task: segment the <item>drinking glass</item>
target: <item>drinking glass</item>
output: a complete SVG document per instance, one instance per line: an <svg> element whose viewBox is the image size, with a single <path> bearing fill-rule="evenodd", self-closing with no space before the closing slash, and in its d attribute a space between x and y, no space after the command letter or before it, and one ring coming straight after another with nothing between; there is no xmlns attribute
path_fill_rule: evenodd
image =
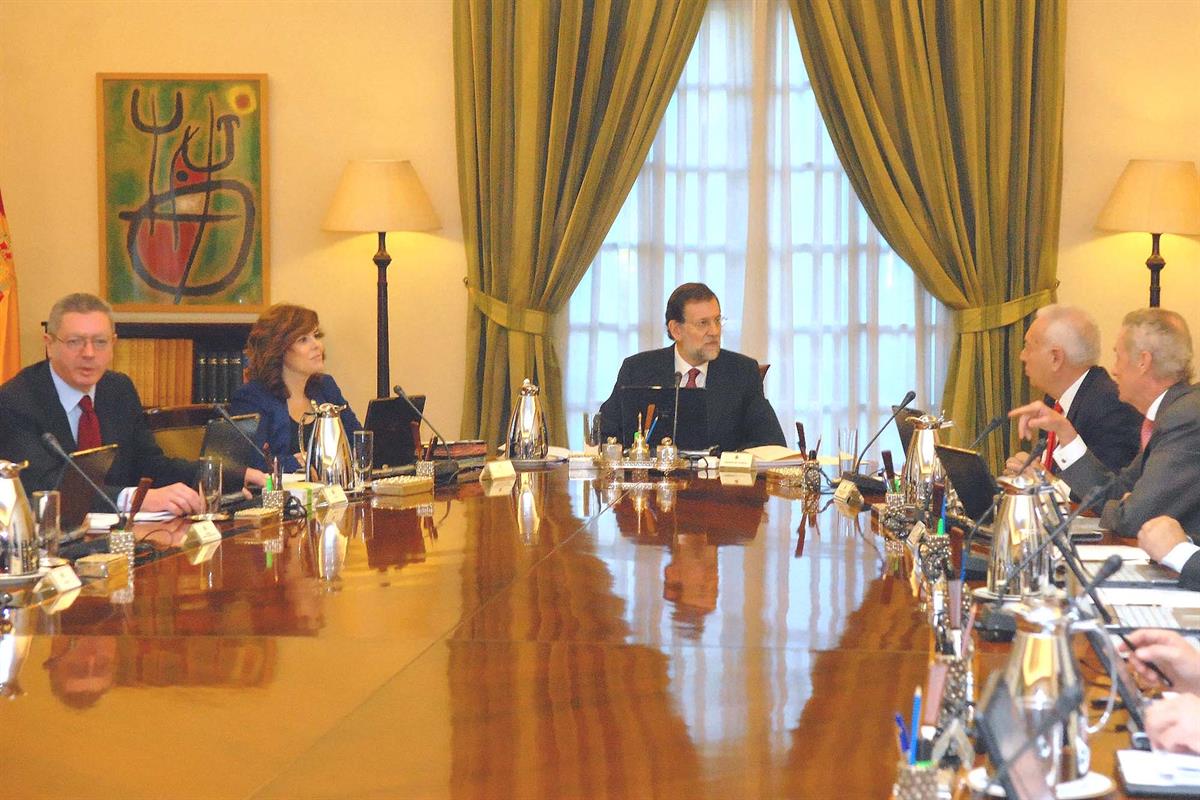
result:
<svg viewBox="0 0 1200 800"><path fill-rule="evenodd" d="M61 496L59 490L35 491L32 496L33 511L35 516L38 545L41 555L48 556L52 558L57 557L61 533L60 522L60 514Z"/></svg>
<svg viewBox="0 0 1200 800"><path fill-rule="evenodd" d="M209 457L201 457L198 464L197 490L201 498L202 513L200 518L211 520L219 518L219 509L222 490L222 463L220 459Z"/></svg>
<svg viewBox="0 0 1200 800"><path fill-rule="evenodd" d="M373 464L373 432L368 430L359 430L352 433L352 449L354 465L356 476L356 488L361 491L365 489L368 485Z"/></svg>
<svg viewBox="0 0 1200 800"><path fill-rule="evenodd" d="M853 470L858 447L858 431L854 428L843 428L838 430L839 464L839 473L845 473Z"/></svg>

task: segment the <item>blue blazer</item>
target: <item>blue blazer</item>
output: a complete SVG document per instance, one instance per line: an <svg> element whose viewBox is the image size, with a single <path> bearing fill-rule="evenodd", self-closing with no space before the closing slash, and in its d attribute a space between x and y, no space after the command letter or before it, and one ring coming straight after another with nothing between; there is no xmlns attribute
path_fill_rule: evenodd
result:
<svg viewBox="0 0 1200 800"><path fill-rule="evenodd" d="M291 419L287 406L287 401L274 396L260 380L253 380L238 388L231 399L231 414L259 413L261 418L255 439L260 446L269 445L271 454L281 458L284 472L295 472L300 470L300 465L294 454L300 450L297 423ZM332 377L327 374L322 376L309 398L319 403L329 403L348 406L341 414L341 420L348 435L361 429L361 425ZM262 468L266 466L261 464L253 465Z"/></svg>

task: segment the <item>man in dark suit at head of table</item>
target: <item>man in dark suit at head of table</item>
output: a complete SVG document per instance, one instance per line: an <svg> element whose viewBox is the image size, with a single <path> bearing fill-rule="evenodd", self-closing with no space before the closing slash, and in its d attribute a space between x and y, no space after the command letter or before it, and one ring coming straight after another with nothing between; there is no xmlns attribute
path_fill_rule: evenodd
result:
<svg viewBox="0 0 1200 800"><path fill-rule="evenodd" d="M764 395L758 363L752 358L721 348L723 318L718 297L703 283L684 283L672 292L666 306L666 329L674 344L666 348L639 353L624 360L611 395L601 406L601 432L604 437L621 435L621 408L619 390L622 386L672 386L677 372L682 388L704 388L709 441L727 451L768 444L785 445L782 428L772 407Z"/></svg>
<svg viewBox="0 0 1200 800"><path fill-rule="evenodd" d="M201 500L193 486L196 463L166 457L148 429L136 389L126 375L108 370L113 358L116 334L110 306L93 294L75 293L58 300L49 313L44 336L47 359L25 368L0 388L0 459L30 462L20 477L27 492L54 488L63 469L62 460L48 448L42 437L51 432L68 452L113 444L119 445L103 490L125 510L135 485L142 476L155 480L142 505L144 511L167 511L181 515L201 512ZM249 468L244 474L230 470L226 478L227 485L263 485L264 474ZM94 508L104 509L98 501Z"/></svg>
<svg viewBox="0 0 1200 800"><path fill-rule="evenodd" d="M1092 451L1090 444L1065 416L1039 401L1013 410L1009 416L1019 418L1019 434L1026 439L1042 430L1055 434L1057 442L1053 457L1061 470L1060 476L1077 496L1085 496L1096 487L1106 487L1101 525L1124 537L1136 537L1146 521L1161 515L1172 517L1188 532L1200 532L1200 493L1195 489L1200 481L1200 392L1190 384L1193 356L1191 335L1185 319L1178 313L1159 308L1144 308L1126 314L1115 344L1112 376L1119 389L1119 397L1143 414L1140 451L1128 466L1118 471L1109 469Z"/></svg>
<svg viewBox="0 0 1200 800"><path fill-rule="evenodd" d="M1041 308L1027 330L1020 356L1027 376L1035 387L1045 393L1044 403L1064 415L1100 462L1113 472L1125 468L1138 452L1143 415L1119 398L1117 386L1104 368L1098 365L1100 353L1100 331L1092 317L1080 308L1055 304ZM1042 461L1046 469L1055 475L1061 470L1053 457L1057 444L1056 438L1048 438ZM1021 452L1009 457L1008 469L1013 472L1026 462L1028 454Z"/></svg>

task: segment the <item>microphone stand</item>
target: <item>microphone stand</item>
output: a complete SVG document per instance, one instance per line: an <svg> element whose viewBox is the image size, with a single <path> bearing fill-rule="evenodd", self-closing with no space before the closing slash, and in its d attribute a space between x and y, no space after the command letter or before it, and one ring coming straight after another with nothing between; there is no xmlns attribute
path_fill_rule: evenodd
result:
<svg viewBox="0 0 1200 800"><path fill-rule="evenodd" d="M81 477L93 491L118 517L117 527L124 527L126 523L124 513L114 502L75 461L71 455L63 448L52 432L44 432L41 437L42 441L52 453L60 458Z"/></svg>
<svg viewBox="0 0 1200 800"><path fill-rule="evenodd" d="M676 370L673 377L674 389L674 402L672 428L672 441L678 452L679 446L677 436L677 430L679 411L679 392L682 379L682 374Z"/></svg>
<svg viewBox="0 0 1200 800"><path fill-rule="evenodd" d="M869 476L859 475L858 470L866 453L887 427L915 398L915 392L910 390L885 423L858 453L851 471L842 473L841 479L851 481L863 494L884 494L887 490L887 484L882 480Z"/></svg>
<svg viewBox="0 0 1200 800"><path fill-rule="evenodd" d="M406 403L421 420L428 424L444 450L446 455L446 467L444 471L437 471L436 477L443 477L447 481L452 479L460 471L457 463L452 459L450 450L446 439L440 433L433 424L411 400L401 386L398 384L393 386L393 392Z"/></svg>

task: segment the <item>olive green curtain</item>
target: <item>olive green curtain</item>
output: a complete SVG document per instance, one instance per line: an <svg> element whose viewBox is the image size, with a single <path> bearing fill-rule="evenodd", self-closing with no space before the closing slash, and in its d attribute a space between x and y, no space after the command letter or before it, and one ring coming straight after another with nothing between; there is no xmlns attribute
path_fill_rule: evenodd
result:
<svg viewBox="0 0 1200 800"><path fill-rule="evenodd" d="M1066 9L1064 0L858 0L789 0L815 97L852 186L881 233L932 294L955 311L957 338L948 370L943 406L957 425L953 440L965 444L992 417L1023 402L1028 390L1019 357L1026 318L1054 298L1060 207L1062 116ZM1017 444L1012 430L1006 444L993 437L984 451L994 468L1000 465L1005 447Z"/></svg>
<svg viewBox="0 0 1200 800"><path fill-rule="evenodd" d="M637 177L689 54L703 15L705 0L455 0L454 43L460 200L468 267L467 367L462 432L495 442L502 438L512 401L525 377L541 387L552 442L566 443L561 372L549 335L554 315L562 310L591 263Z"/></svg>

